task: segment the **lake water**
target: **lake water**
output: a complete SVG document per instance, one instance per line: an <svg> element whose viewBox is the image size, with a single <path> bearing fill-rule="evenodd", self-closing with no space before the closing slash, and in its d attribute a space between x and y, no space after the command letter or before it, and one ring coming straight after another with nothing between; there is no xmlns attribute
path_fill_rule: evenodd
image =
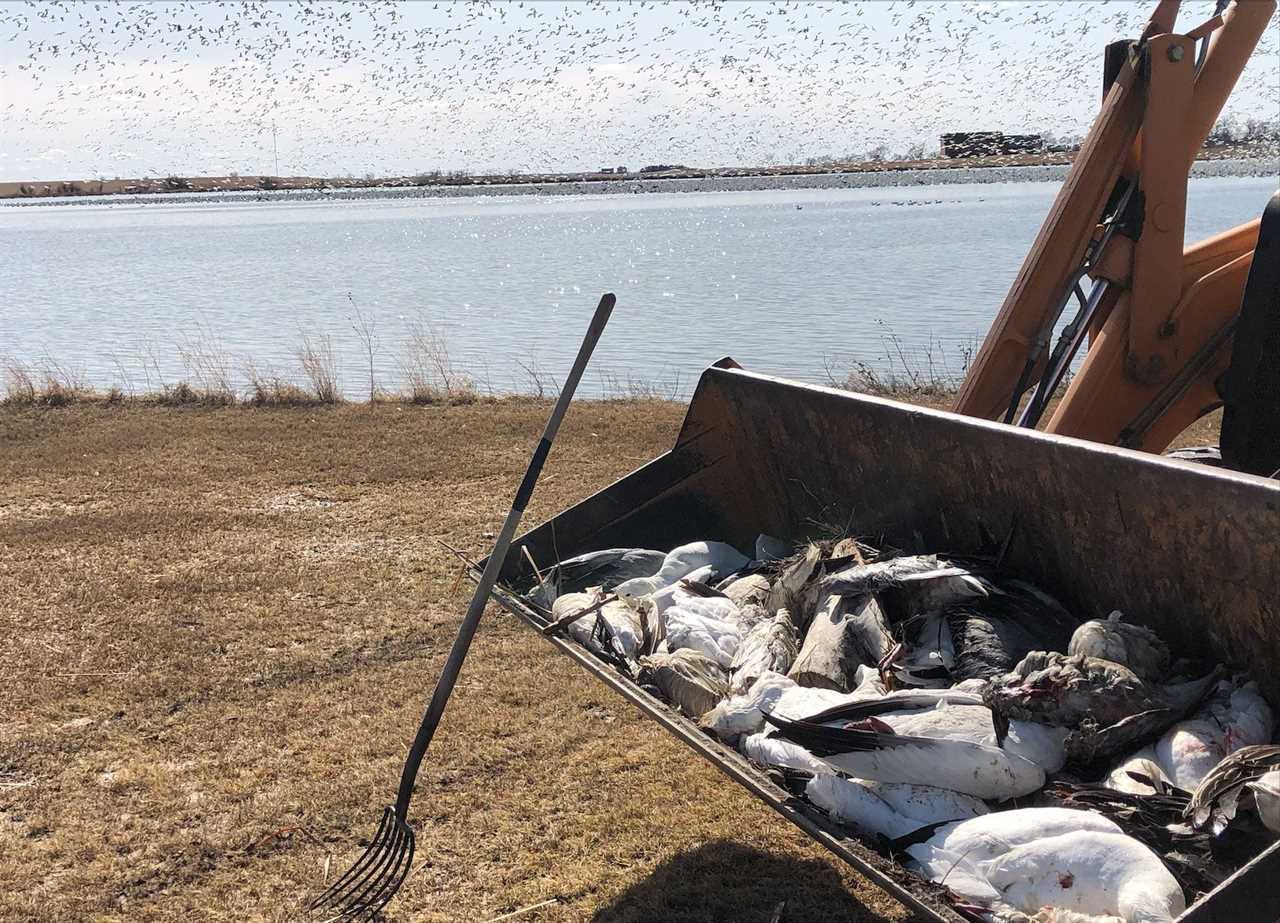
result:
<svg viewBox="0 0 1280 923"><path fill-rule="evenodd" d="M754 370L818 382L842 377L857 361L890 372L899 349L915 364L959 374L964 357L988 328L1058 188L1057 181L875 188L798 188L742 191L317 200L172 199L159 204L121 202L42 207L0 207L0 356L35 365L55 363L94 386L139 390L192 377L189 357L216 353L240 383L244 364L300 379L297 350L304 336L331 340L345 390L354 397L367 387L367 357L353 325L356 308L374 330L376 378L385 389L402 384L410 329L416 323L440 330L454 366L494 393L530 389L534 373L548 380L563 377L600 292L614 291L619 303L582 388L585 395L615 394L640 381L684 397L703 368L725 354ZM1258 216L1277 185L1275 176L1192 179L1187 239L1202 238Z"/></svg>

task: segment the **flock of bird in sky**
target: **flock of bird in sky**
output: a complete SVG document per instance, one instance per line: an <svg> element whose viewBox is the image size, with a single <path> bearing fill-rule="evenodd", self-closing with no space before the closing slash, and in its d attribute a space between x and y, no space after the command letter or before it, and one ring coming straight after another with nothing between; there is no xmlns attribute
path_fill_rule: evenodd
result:
<svg viewBox="0 0 1280 923"><path fill-rule="evenodd" d="M534 172L662 163L714 166L795 162L874 151L933 150L942 131L984 129L1082 134L1099 106L1103 46L1139 34L1155 0L1079 2L750 2L470 2L121 3L85 1L0 5L0 179L49 179L179 174L386 175L444 170ZM1243 77L1229 109L1241 118L1280 116L1280 24L1273 24ZM1188 29L1212 15L1212 0L1187 0L1178 26Z"/></svg>

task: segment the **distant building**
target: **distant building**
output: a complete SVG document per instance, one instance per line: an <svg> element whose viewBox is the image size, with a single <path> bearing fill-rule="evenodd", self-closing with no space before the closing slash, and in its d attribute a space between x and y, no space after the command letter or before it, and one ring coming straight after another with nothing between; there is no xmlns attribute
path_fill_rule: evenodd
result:
<svg viewBox="0 0 1280 923"><path fill-rule="evenodd" d="M598 172L601 174L615 174L615 168L608 167L600 168ZM624 171L616 171L619 172L626 172Z"/></svg>
<svg viewBox="0 0 1280 923"><path fill-rule="evenodd" d="M618 166L615 171L618 174L628 174L630 169L626 166Z"/></svg>
<svg viewBox="0 0 1280 923"><path fill-rule="evenodd" d="M1021 134L1007 135L1001 132L986 131L982 132L954 132L942 134L940 138L941 155L950 158L993 156L1042 152L1045 146L1042 136L1035 134Z"/></svg>

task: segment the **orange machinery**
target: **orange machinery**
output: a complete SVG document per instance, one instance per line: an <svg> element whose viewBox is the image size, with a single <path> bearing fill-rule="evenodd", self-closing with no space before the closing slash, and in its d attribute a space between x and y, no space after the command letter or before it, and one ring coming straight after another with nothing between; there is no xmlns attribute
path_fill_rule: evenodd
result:
<svg viewBox="0 0 1280 923"><path fill-rule="evenodd" d="M1244 337L1242 310L1247 282L1251 293L1250 346L1274 332L1280 307L1275 278L1280 268L1280 199L1268 209L1266 265L1253 269L1262 218L1183 249L1188 171L1275 10L1276 0L1239 0L1219 4L1217 16L1183 34L1173 32L1180 0L1160 0L1141 38L1108 47L1103 105L963 385L953 408L958 412L1033 427L1040 423L1086 337L1090 340L1084 360L1043 428L1051 432L1157 452L1164 450L1189 424L1224 402L1235 340ZM1275 356L1251 354L1249 370L1232 369L1243 402L1261 398L1274 408L1280 395L1257 392L1280 390ZM1266 474L1280 446L1254 446L1236 466ZM1253 442L1280 442L1280 426L1272 419L1250 436ZM1078 310L1050 348L1053 335L1066 305L1078 300Z"/></svg>

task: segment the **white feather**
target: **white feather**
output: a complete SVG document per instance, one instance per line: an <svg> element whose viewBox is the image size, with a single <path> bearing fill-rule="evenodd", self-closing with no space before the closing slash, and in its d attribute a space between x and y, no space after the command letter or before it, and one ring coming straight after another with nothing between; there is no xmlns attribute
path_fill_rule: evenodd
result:
<svg viewBox="0 0 1280 923"><path fill-rule="evenodd" d="M991 711L977 697L948 690L903 690L895 695L933 697L937 704L930 708L906 712L884 714L878 717L900 734L906 736L964 740L991 747L998 747ZM1031 761L1048 773L1058 772L1065 763L1065 742L1070 730L1013 719L1001 749Z"/></svg>
<svg viewBox="0 0 1280 923"><path fill-rule="evenodd" d="M743 735L739 742L739 748L743 755L760 765L801 770L819 774L827 774L831 769L798 744L761 733Z"/></svg>
<svg viewBox="0 0 1280 923"><path fill-rule="evenodd" d="M662 616L665 624L665 634L670 650L690 649L700 652L725 669L729 667L741 641L740 625L735 621L725 620L705 613L712 609L705 606L695 607L692 600L682 602L668 609ZM732 604L725 600L720 600L732 608Z"/></svg>

